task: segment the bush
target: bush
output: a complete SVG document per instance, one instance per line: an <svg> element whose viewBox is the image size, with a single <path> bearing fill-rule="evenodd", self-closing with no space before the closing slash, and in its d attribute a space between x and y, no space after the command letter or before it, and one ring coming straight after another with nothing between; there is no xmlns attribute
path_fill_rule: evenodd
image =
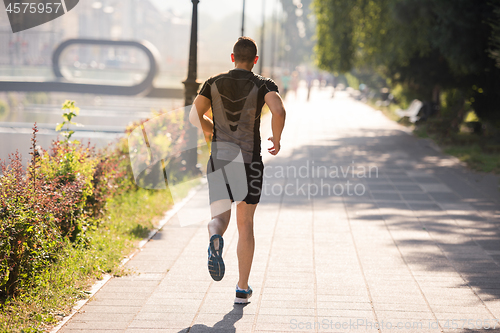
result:
<svg viewBox="0 0 500 333"><path fill-rule="evenodd" d="M184 110L180 109L172 112L165 112L161 111L154 114L152 118L139 121L134 123L127 127L126 132L129 136L128 141L124 140L122 144L124 148L122 153L129 156L133 164L138 165L148 165L147 169L143 171L141 175L136 175L136 181L144 188L154 188L159 181L163 182L164 178L163 169L169 181L178 181L186 176L186 171L185 162L183 162L181 153L185 146L186 135L186 131L184 127ZM164 166L160 161L156 161L156 164L152 164L150 160L150 154L156 158L160 157L163 158ZM147 133L148 139L147 145L149 151L146 151L141 147L144 141L144 133ZM133 151L128 151L128 143ZM133 176L132 171L129 175Z"/></svg>
<svg viewBox="0 0 500 333"><path fill-rule="evenodd" d="M50 151L41 153L39 169L46 183L55 183L58 190L54 195L53 199L57 204L57 209L54 213L56 224L62 236L69 236L72 242L77 240L83 229L83 223L86 217L85 207L87 202L87 198L93 194L93 186L92 182L94 170L96 165L96 160L92 158L90 148L58 141L54 143Z"/></svg>
<svg viewBox="0 0 500 333"><path fill-rule="evenodd" d="M121 188L125 190L130 188L131 181L127 174L127 158L118 150L97 151L94 147L86 146L76 141L69 141L70 135L63 141L55 141L48 151L36 150L36 135L37 131L36 124L33 130L31 160L27 168L23 168L22 159L19 152L9 156L9 165L4 161L0 162L0 241L0 298L4 301L17 295L36 283L37 276L47 269L57 256L58 252L68 240L73 244L87 246L90 242L87 231L89 228L96 229L99 219L105 214L107 201Z"/></svg>
<svg viewBox="0 0 500 333"><path fill-rule="evenodd" d="M90 250L103 244L93 243L92 238L100 239L100 232L107 233L107 223L110 216L106 216L108 204L116 211L116 205L121 205L120 195L126 191L133 192L129 197L134 200L149 193L146 189L139 191L133 177L128 150L127 139L120 140L116 146L100 150L76 141L70 141L73 132L68 126L79 112L72 101L65 101L64 106L63 123L56 126L60 132L65 126L64 141L54 141L47 151L37 149L36 140L37 129L35 124L33 131L31 159L27 167L23 168L22 159L19 153L11 154L8 161L0 161L0 242L0 299L5 305L14 297L22 296L44 283L41 279L58 263L63 252L68 250L68 245L77 249ZM172 155L167 162L175 161L177 166L181 164L176 158L184 142L184 131L181 126L183 113L179 112L156 118L147 125L157 133L168 133L167 138L159 136L152 139L150 144L161 149L161 153L167 152ZM126 232L142 237L149 225L137 228L137 224L129 223ZM152 208L148 206L144 208L149 214ZM155 210L167 209L158 205ZM163 200L169 206L171 201ZM181 177L178 173L172 176Z"/></svg>
<svg viewBox="0 0 500 333"><path fill-rule="evenodd" d="M11 296L15 296L20 288L26 287L47 264L61 245L61 238L56 225L57 216L60 209L56 196L64 196L61 192L69 194L63 197L65 202L70 204L74 201L71 194L80 190L81 184L76 182L68 186L57 186L57 182L46 182L45 178L37 173L38 166L37 162L38 157L34 149L33 157L27 171L23 170L20 154L11 155L9 167L4 161L0 165L2 174L0 192L0 298L4 300ZM36 126L34 130L33 147L36 147Z"/></svg>

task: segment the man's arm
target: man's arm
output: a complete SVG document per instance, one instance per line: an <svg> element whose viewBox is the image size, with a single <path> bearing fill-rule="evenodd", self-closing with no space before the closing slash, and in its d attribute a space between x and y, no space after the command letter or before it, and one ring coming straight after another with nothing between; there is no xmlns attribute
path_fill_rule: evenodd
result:
<svg viewBox="0 0 500 333"><path fill-rule="evenodd" d="M265 101L269 108L272 114L272 134L273 136L268 139L273 142L273 147L267 149L272 155L276 155L280 152L280 147L281 135L285 124L286 112L284 107L283 102L280 96L277 92L271 91L265 95Z"/></svg>
<svg viewBox="0 0 500 333"><path fill-rule="evenodd" d="M191 124L202 130L205 134L209 135L213 135L213 124L212 120L205 114L210 110L211 106L211 100L201 95L198 95L195 99L189 117Z"/></svg>

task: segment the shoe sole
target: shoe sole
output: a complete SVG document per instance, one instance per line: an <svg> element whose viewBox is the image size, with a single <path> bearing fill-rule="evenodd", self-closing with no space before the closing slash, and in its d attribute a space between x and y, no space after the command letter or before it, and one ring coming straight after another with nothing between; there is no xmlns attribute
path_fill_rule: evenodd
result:
<svg viewBox="0 0 500 333"><path fill-rule="evenodd" d="M249 299L247 298L240 298L236 297L234 301L234 304L246 304L250 303Z"/></svg>
<svg viewBox="0 0 500 333"><path fill-rule="evenodd" d="M225 270L225 265L221 256L216 253L215 247L213 242L215 238L210 240L210 247L211 255L208 262L208 269L211 276L213 280L218 281L222 280L224 276ZM220 239L219 240L219 252L222 253L223 245L223 240L220 236L216 238Z"/></svg>
<svg viewBox="0 0 500 333"><path fill-rule="evenodd" d="M247 295L249 294L238 292L237 290L236 295L234 302L236 304L246 304L251 302L249 300L252 295L253 294Z"/></svg>

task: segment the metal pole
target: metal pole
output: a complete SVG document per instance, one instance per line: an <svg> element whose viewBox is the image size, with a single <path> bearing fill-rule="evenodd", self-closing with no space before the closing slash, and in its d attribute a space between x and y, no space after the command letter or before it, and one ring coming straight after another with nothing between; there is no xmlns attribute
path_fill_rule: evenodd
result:
<svg viewBox="0 0 500 333"><path fill-rule="evenodd" d="M245 0L243 0L243 4L242 17L242 23L241 36L245 36L244 31L245 23L244 25L245 21Z"/></svg>
<svg viewBox="0 0 500 333"><path fill-rule="evenodd" d="M198 28L198 6L199 0L191 0L193 4L192 20L190 45L188 75L187 79L183 83L185 87L185 107L192 105L197 94L200 83L197 80L197 50ZM197 130L189 121L189 116L190 108L185 108L184 121L186 125L186 139L187 147L196 147L183 151L183 159L186 163L186 172L194 172L198 173L200 171L196 168L197 160Z"/></svg>
<svg viewBox="0 0 500 333"><path fill-rule="evenodd" d="M265 33L265 8L266 0L263 0L262 5L262 23L261 38L260 47L259 68L259 72L262 76L263 74L263 59L264 53Z"/></svg>
<svg viewBox="0 0 500 333"><path fill-rule="evenodd" d="M279 36L279 40L281 40L280 47L279 45L278 60L278 64L281 68L285 67L284 65L284 61L285 55L284 48L286 45L286 31L285 27L286 19L286 12L284 11L284 7L282 6L280 13L281 13L280 18L281 22L279 26L280 27Z"/></svg>
<svg viewBox="0 0 500 333"><path fill-rule="evenodd" d="M277 27L276 29L277 23L278 2L278 0L275 0L275 8L273 14L273 20L272 24L273 24L272 30L273 28L272 36L273 40L272 44L271 67L271 78L274 79L275 56L276 52L276 47Z"/></svg>

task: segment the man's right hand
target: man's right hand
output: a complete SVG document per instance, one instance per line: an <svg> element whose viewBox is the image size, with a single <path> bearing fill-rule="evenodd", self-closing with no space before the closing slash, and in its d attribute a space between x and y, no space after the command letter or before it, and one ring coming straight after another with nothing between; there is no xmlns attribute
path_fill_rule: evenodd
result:
<svg viewBox="0 0 500 333"><path fill-rule="evenodd" d="M268 105L272 115L271 123L272 131L273 136L268 139L273 142L273 147L268 149L269 153L276 156L279 152L281 147L280 144L281 135L285 124L286 112L281 98L277 92L272 91L265 95L265 101L267 105Z"/></svg>
<svg viewBox="0 0 500 333"><path fill-rule="evenodd" d="M273 143L273 147L269 148L268 147L268 152L273 155L277 155L279 152L281 147L280 146L280 141L278 140L274 140L274 138L272 137L270 137L267 139Z"/></svg>

